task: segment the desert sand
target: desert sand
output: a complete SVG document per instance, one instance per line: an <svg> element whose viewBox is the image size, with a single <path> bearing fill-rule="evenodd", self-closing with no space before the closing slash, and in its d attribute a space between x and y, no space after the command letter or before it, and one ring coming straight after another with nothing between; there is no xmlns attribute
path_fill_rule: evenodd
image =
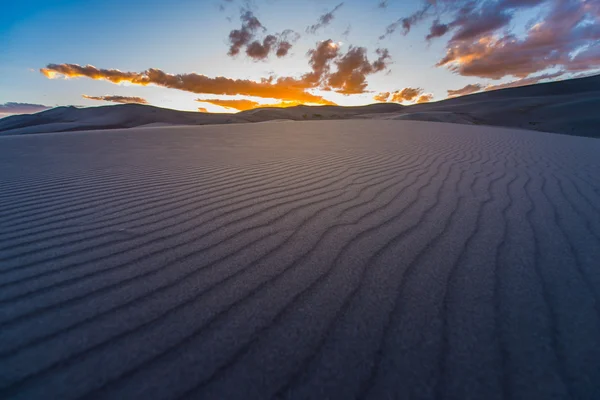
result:
<svg viewBox="0 0 600 400"><path fill-rule="evenodd" d="M536 399L600 399L600 151L600 140L504 128L382 119L140 128L0 137L0 399L308 399Z"/></svg>

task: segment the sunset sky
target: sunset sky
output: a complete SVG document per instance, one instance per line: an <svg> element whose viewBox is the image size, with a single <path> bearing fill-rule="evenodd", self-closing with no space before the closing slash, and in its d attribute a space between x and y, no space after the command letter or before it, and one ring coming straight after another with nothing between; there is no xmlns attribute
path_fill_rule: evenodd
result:
<svg viewBox="0 0 600 400"><path fill-rule="evenodd" d="M593 74L600 70L600 0L348 0L344 1L316 0L184 0L176 1L142 0L122 1L31 0L6 2L0 15L0 116L34 112L61 105L92 106L132 102L190 111L233 112L266 104L292 105L297 103L355 105L391 100L405 104L437 100L478 91Z"/></svg>

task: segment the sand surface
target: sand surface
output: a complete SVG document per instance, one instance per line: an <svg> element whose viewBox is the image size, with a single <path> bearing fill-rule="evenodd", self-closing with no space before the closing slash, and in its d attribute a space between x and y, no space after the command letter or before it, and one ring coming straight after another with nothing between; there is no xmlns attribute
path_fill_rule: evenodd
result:
<svg viewBox="0 0 600 400"><path fill-rule="evenodd" d="M393 399L599 399L600 390L600 140L501 128L394 120L353 120L183 127L156 127L2 137L0 146L0 399Z"/></svg>

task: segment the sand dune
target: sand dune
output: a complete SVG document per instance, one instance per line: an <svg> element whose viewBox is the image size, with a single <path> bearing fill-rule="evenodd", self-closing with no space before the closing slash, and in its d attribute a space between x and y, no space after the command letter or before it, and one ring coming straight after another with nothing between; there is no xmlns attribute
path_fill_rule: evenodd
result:
<svg viewBox="0 0 600 400"><path fill-rule="evenodd" d="M391 120L356 120L182 127L157 127L0 137L0 167L3 171L0 203L0 399L226 399L307 398L532 399L600 399L600 177L600 140L501 128Z"/></svg>
<svg viewBox="0 0 600 400"><path fill-rule="evenodd" d="M261 108L234 114L219 114L184 112L134 104L79 109L72 107L62 107L32 115L16 116L0 119L0 136L95 129L112 129L142 126L179 125L198 125L292 120L385 119L411 120L512 127L581 136L600 137L600 115L597 111L600 107L600 75L591 77L492 91L431 103L407 106L391 103L383 103L354 107L330 106L301 106L286 108Z"/></svg>

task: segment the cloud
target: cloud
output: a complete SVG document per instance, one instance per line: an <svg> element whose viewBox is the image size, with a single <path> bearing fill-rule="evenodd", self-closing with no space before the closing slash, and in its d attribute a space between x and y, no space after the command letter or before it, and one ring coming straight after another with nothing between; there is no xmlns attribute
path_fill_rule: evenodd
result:
<svg viewBox="0 0 600 400"><path fill-rule="evenodd" d="M242 21L242 27L239 29L232 30L229 35L230 48L229 49L228 55L234 56L240 53L241 48L249 44L254 38L259 29L265 30L264 26L260 22L253 14L252 11L243 11L239 19Z"/></svg>
<svg viewBox="0 0 600 400"><path fill-rule="evenodd" d="M433 94L423 94L419 96L415 102L416 103L418 104L430 102L433 98Z"/></svg>
<svg viewBox="0 0 600 400"><path fill-rule="evenodd" d="M555 67L569 71L581 71L600 66L600 52L596 49L600 40L600 17L591 13L583 0L553 0L553 6L541 21L532 26L526 33L524 37L520 38L513 34L505 34L501 36L484 36L475 40L461 41L454 44L449 48L445 57L437 64L461 75L497 79L510 75L520 78Z"/></svg>
<svg viewBox="0 0 600 400"><path fill-rule="evenodd" d="M347 39L352 30L352 26L349 24L346 29L342 32L341 36Z"/></svg>
<svg viewBox="0 0 600 400"><path fill-rule="evenodd" d="M50 64L39 71L50 79L62 76L69 78L86 77L97 80L105 80L117 84L123 82L144 86L152 84L157 86L201 94L232 95L240 95L298 101L317 104L335 104L319 96L306 92L305 89L312 87L301 81L290 78L277 79L273 78L264 78L258 81L217 77L213 78L194 73L180 74L169 74L157 69L151 69L141 72L125 72L114 69L100 69L90 65L82 66L75 64Z"/></svg>
<svg viewBox="0 0 600 400"><path fill-rule="evenodd" d="M206 108L202 107L198 107L198 110L199 112L208 113L208 110Z"/></svg>
<svg viewBox="0 0 600 400"><path fill-rule="evenodd" d="M82 97L90 100L94 100L112 102L124 104L148 104L147 100L143 98L139 97L121 96L117 95L95 96L89 96L84 94Z"/></svg>
<svg viewBox="0 0 600 400"><path fill-rule="evenodd" d="M306 28L307 33L315 34L319 29L328 25L329 25L334 18L334 13L342 7L344 3L343 2L338 4L335 8L328 12L320 16L318 22Z"/></svg>
<svg viewBox="0 0 600 400"><path fill-rule="evenodd" d="M0 116L5 116L15 114L28 114L35 113L53 108L48 106L37 104L26 103L12 102L7 102L0 105Z"/></svg>
<svg viewBox="0 0 600 400"><path fill-rule="evenodd" d="M450 28L450 26L446 24L442 24L439 19L435 19L437 20L434 20L430 28L430 33L426 36L426 40L430 40L434 38L440 37L446 34Z"/></svg>
<svg viewBox="0 0 600 400"><path fill-rule="evenodd" d="M367 87L366 76L383 70L387 67L387 63L390 57L389 53L387 49L377 49L378 58L371 64L366 55L366 48L362 47L353 47L351 46L347 53L334 61L337 67L337 71L328 75L327 86L336 90L336 92L344 94L353 94L364 93Z"/></svg>
<svg viewBox="0 0 600 400"><path fill-rule="evenodd" d="M263 40L263 42L255 41L249 44L246 49L246 54L251 58L257 60L262 60L266 59L271 51L271 48L277 43L277 38L273 35L267 35Z"/></svg>
<svg viewBox="0 0 600 400"><path fill-rule="evenodd" d="M301 102L293 101L284 101L276 103L269 104L261 103L254 101L246 99L198 99L195 101L207 103L239 111L244 111L259 108L269 107L284 108L296 106L303 104Z"/></svg>
<svg viewBox="0 0 600 400"><path fill-rule="evenodd" d="M403 89L391 92L381 92L375 95L373 99L378 102L390 102L401 103L405 102L422 103L430 102L433 98L433 94L423 94L424 90L421 88L403 88Z"/></svg>
<svg viewBox="0 0 600 400"><path fill-rule="evenodd" d="M549 0L486 0L482 1L468 0L422 0L422 7L409 16L400 18L388 26L385 33L379 38L383 39L393 33L401 26L405 35L409 33L413 26L432 16L437 16L430 29L430 33L426 36L427 40L445 35L449 30L456 29L453 40L462 40L471 39L483 34L488 33L507 26L512 19L516 10L537 6ZM443 13L451 16L452 21L446 24L440 23L440 17Z"/></svg>
<svg viewBox="0 0 600 400"><path fill-rule="evenodd" d="M260 103L251 100L241 99L228 99L224 100L220 99L197 99L198 102L202 102L228 108L232 108L240 111L253 109L259 107Z"/></svg>
<svg viewBox="0 0 600 400"><path fill-rule="evenodd" d="M284 42L280 42L277 46L276 55L279 58L286 56L291 48L292 48L292 44L286 41L282 41Z"/></svg>
<svg viewBox="0 0 600 400"><path fill-rule="evenodd" d="M241 29L232 30L229 35L230 46L228 54L233 57L239 54L242 48L246 48L246 55L255 61L266 60L273 51L278 58L286 56L289 52L295 42L299 39L300 35L290 29L287 29L281 33L270 34L261 39L256 39L257 34L261 29L264 33L267 30L253 14L251 11L244 11L241 15L242 25Z"/></svg>
<svg viewBox="0 0 600 400"><path fill-rule="evenodd" d="M458 75L495 79L511 76L523 79L533 74L541 73L553 67L570 72L586 71L600 67L600 3L596 0L490 0L484 1L462 0L424 0L420 9L408 17L400 18L389 26L382 38L392 33L401 26L406 35L415 24L435 16L425 40L449 35L445 54L436 65L447 68ZM541 14L533 21L524 34L515 34L511 25L518 12L540 6Z"/></svg>
<svg viewBox="0 0 600 400"><path fill-rule="evenodd" d="M394 33L399 27L402 27L404 36L409 33L413 25L423 20L428 17L428 12L433 4L431 1L426 1L422 8L421 8L408 17L402 17L387 26L384 34L379 37L380 40L382 40Z"/></svg>
<svg viewBox="0 0 600 400"><path fill-rule="evenodd" d="M239 95L263 98L271 98L283 101L300 103L331 105L335 103L309 91L313 89L331 90L344 94L364 93L367 87L366 76L382 71L387 68L390 59L389 50L380 48L375 51L377 58L372 62L368 60L366 47L350 47L345 54L340 51L340 45L330 39L316 44L315 48L308 51L310 71L298 77L275 77L263 78L257 81L242 79L233 79L221 76L211 77L195 73L169 74L159 69L151 68L141 72L130 72L113 69L102 69L89 65L83 66L76 64L50 64L39 70L43 75L51 79L60 77L71 78L85 77L97 80L104 80L117 84L124 82L142 86L153 85L200 94L223 95L233 96ZM261 57L269 51L263 47L274 46L271 40L248 48L253 57Z"/></svg>
<svg viewBox="0 0 600 400"><path fill-rule="evenodd" d="M391 93L389 92L380 92L373 97L373 101L374 100L378 102L387 102L389 98Z"/></svg>
<svg viewBox="0 0 600 400"><path fill-rule="evenodd" d="M511 82L500 84L490 85L485 88L485 91L495 90L518 87L523 86L530 85L538 83L543 80L553 79L564 75L565 71L560 71L553 73L548 73L537 76L519 79Z"/></svg>
<svg viewBox="0 0 600 400"><path fill-rule="evenodd" d="M318 43L315 49L311 49L306 53L309 57L309 64L312 68L312 72L304 75L302 79L312 85L317 86L321 83L323 76L327 74L330 70L330 61L339 56L339 45L330 39Z"/></svg>
<svg viewBox="0 0 600 400"><path fill-rule="evenodd" d="M448 98L461 96L471 94L479 91L483 89L483 85L479 84L468 84L462 88L454 90L447 90Z"/></svg>
<svg viewBox="0 0 600 400"><path fill-rule="evenodd" d="M421 88L405 88L391 93L390 102L395 102L400 103L406 101L411 101L417 99L418 96L422 94L424 90Z"/></svg>

